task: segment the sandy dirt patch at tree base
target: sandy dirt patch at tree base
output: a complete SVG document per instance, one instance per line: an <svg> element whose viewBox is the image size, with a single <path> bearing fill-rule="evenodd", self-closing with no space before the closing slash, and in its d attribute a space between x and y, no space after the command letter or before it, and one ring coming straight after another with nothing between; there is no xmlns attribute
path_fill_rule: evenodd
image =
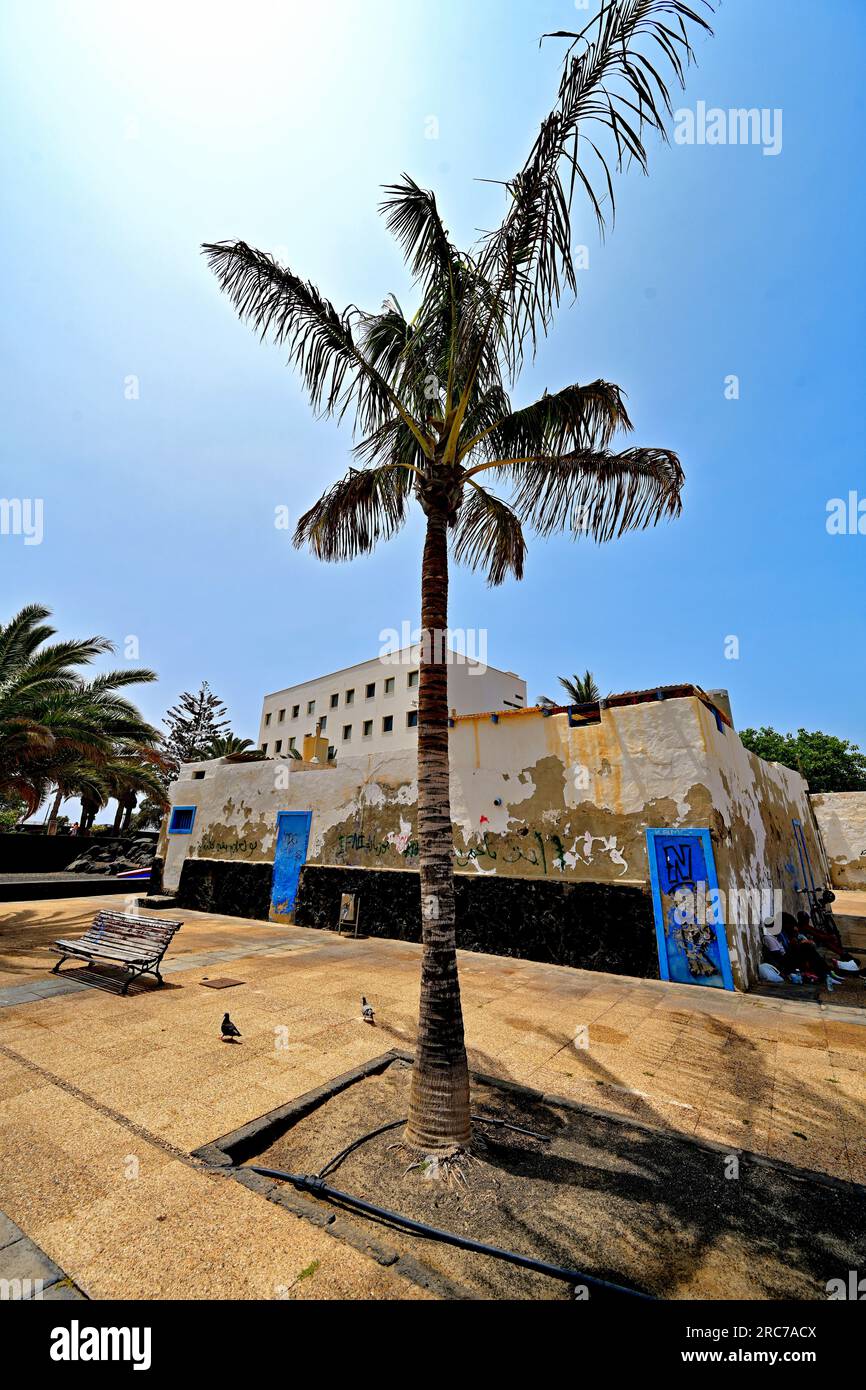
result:
<svg viewBox="0 0 866 1390"><path fill-rule="evenodd" d="M412 1168L398 1128L365 1142L326 1176L330 1186L428 1224L664 1298L827 1299L827 1282L866 1265L866 1190L744 1155L737 1176L727 1154L684 1138L475 1080L472 1091L472 1113L510 1121L548 1136L548 1142L482 1123L474 1124L473 1152L462 1168L466 1182L431 1177L431 1168ZM339 1151L374 1128L407 1115L410 1067L398 1060L381 1073L357 1081L294 1123L289 1130L249 1162L302 1174L317 1174ZM568 1299L569 1287L550 1277L401 1231L354 1212L342 1211L339 1218L442 1276L467 1295L485 1298ZM336 1211L326 1199L306 1198Z"/></svg>

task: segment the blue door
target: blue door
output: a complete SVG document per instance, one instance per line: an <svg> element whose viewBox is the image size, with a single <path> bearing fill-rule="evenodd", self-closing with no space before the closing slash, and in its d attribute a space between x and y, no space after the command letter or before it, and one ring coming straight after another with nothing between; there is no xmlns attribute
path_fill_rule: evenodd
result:
<svg viewBox="0 0 866 1390"><path fill-rule="evenodd" d="M661 979L733 990L733 980L710 835L707 829L646 829Z"/></svg>
<svg viewBox="0 0 866 1390"><path fill-rule="evenodd" d="M277 814L277 833L272 884L271 907L271 920L291 918L294 909L300 870L306 859L312 813L308 811L284 811Z"/></svg>

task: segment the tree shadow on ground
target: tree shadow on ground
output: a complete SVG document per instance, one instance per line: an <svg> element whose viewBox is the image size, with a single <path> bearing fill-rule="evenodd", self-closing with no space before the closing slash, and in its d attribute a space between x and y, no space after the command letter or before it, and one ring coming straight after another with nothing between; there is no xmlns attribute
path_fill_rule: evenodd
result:
<svg viewBox="0 0 866 1390"><path fill-rule="evenodd" d="M615 1280L629 1269L635 1286L670 1298L717 1276L706 1272L730 1266L729 1289L700 1297L826 1297L825 1283L866 1262L866 1187L825 1179L820 1150L812 1161L806 1146L796 1165L750 1155L748 1138L713 1144L684 1134L649 1098L623 1086L615 1071L591 1053L581 1053L585 1069L600 1086L599 1102L566 1110L541 1100L474 1087L473 1110L481 1097L492 1097L498 1114L511 1110L513 1120L550 1136L553 1142L532 1152L500 1131L486 1136L486 1160L523 1187L508 1204L509 1220L529 1249L545 1248L561 1261L581 1245L592 1273ZM723 1036L725 1060L715 1079L740 1099L744 1127L769 1110L775 1082L763 1064L761 1048L731 1025L707 1015L701 1022L710 1035ZM848 1121L855 1122L855 1106L800 1076L796 1087L813 1136L842 1137ZM475 1049L473 1070L512 1080L500 1061ZM599 1115L607 1087L627 1093L619 1103L626 1113ZM562 1036L533 1021L532 1032L562 1043Z"/></svg>

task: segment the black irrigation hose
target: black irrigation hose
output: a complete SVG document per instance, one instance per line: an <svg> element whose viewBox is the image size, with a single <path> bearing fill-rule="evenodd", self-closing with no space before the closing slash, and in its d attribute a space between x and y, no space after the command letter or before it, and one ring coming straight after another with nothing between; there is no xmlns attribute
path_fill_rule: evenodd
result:
<svg viewBox="0 0 866 1390"><path fill-rule="evenodd" d="M548 1135L519 1126L507 1121L497 1118L479 1115L471 1115L473 1121L507 1128L518 1133L526 1135L548 1143L551 1141L552 1136Z"/></svg>
<svg viewBox="0 0 866 1390"><path fill-rule="evenodd" d="M380 1126L354 1140L321 1168L317 1176L323 1178L360 1146L381 1134L407 1123L407 1116ZM471 1119L476 1122L500 1126L549 1143L551 1137L522 1127L500 1119L472 1114Z"/></svg>
<svg viewBox="0 0 866 1390"><path fill-rule="evenodd" d="M249 1170L267 1178L290 1182L296 1187L366 1214L384 1219L413 1233L430 1238L473 1252L493 1257L574 1285L590 1285L609 1294L619 1295L654 1301L653 1296L606 1281L575 1270L570 1270L514 1252L480 1242L415 1220L328 1186L320 1177L300 1175L256 1165L249 1165Z"/></svg>
<svg viewBox="0 0 866 1390"><path fill-rule="evenodd" d="M359 1137L347 1146L321 1168L318 1177L322 1179L356 1149L366 1142L379 1135L406 1123L405 1117L383 1125Z"/></svg>

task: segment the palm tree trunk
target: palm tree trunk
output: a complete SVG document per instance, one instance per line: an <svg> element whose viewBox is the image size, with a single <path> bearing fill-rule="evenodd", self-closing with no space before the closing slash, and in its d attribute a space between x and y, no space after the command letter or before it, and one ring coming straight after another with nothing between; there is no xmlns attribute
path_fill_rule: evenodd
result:
<svg viewBox="0 0 866 1390"><path fill-rule="evenodd" d="M456 955L452 826L450 809L447 665L448 558L446 517L435 512L428 515L421 584L422 634L419 687L418 754L418 828L423 952L417 1044L412 1078L406 1143L425 1152L464 1146L470 1139L469 1082Z"/></svg>
<svg viewBox="0 0 866 1390"><path fill-rule="evenodd" d="M113 827L113 831L115 835L119 834L124 810L124 805L122 799L119 798L117 802L117 807Z"/></svg>
<svg viewBox="0 0 866 1390"><path fill-rule="evenodd" d="M132 794L131 799L125 804L123 818L121 826L121 833L126 833L129 829L131 820L136 804L136 795Z"/></svg>
<svg viewBox="0 0 866 1390"><path fill-rule="evenodd" d="M63 798L63 792L58 787L50 814L46 833L49 835L56 835L57 831L57 822Z"/></svg>

